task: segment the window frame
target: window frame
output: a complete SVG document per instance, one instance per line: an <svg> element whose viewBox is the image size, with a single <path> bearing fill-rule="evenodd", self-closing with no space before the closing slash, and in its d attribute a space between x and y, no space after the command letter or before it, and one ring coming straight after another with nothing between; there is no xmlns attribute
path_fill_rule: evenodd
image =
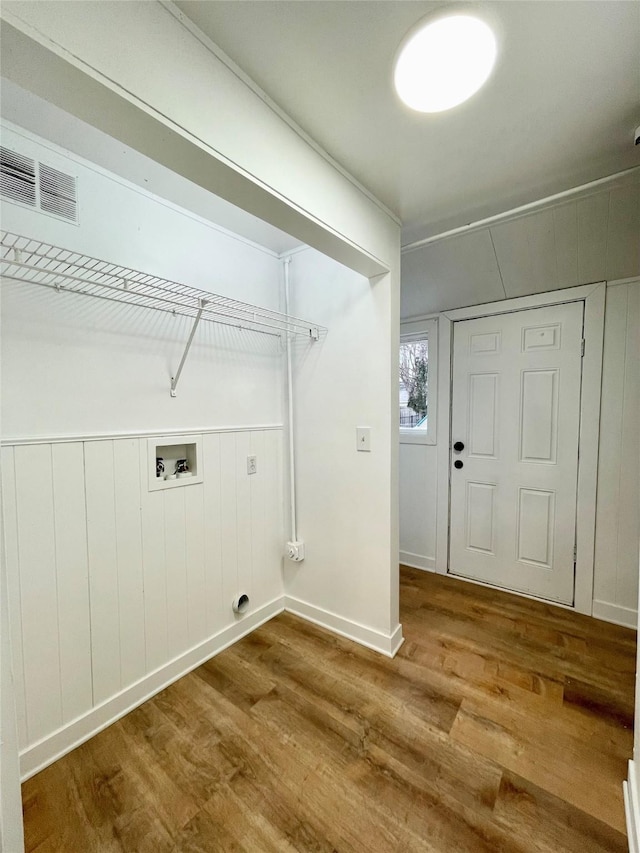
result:
<svg viewBox="0 0 640 853"><path fill-rule="evenodd" d="M400 444L437 445L437 404L438 326L437 316L420 320L405 321L400 324L400 344L421 340L427 340L428 344L428 408L427 429L399 428Z"/></svg>

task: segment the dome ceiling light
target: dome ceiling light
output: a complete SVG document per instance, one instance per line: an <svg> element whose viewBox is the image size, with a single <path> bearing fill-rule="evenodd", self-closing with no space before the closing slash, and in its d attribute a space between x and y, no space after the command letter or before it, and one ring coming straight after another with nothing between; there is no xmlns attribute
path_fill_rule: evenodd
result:
<svg viewBox="0 0 640 853"><path fill-rule="evenodd" d="M431 17L409 33L400 47L394 70L394 84L400 99L413 110L428 113L445 111L465 101L481 88L488 78L494 66L497 53L497 41L492 29L483 21L473 15L453 12L435 18Z"/></svg>

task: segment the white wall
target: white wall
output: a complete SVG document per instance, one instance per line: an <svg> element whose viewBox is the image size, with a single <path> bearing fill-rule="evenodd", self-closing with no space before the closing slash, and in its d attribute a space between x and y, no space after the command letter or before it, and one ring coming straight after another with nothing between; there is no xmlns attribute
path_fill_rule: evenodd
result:
<svg viewBox="0 0 640 853"><path fill-rule="evenodd" d="M395 437L385 410L391 383L397 394L397 379L391 382L389 358L378 342L389 335L389 317L396 313L390 303L393 298L386 281L370 281L310 249L294 254L291 265L292 313L312 315L330 330L321 345L295 351L295 431L298 483L298 534L307 543L304 563L285 565L286 607L391 653L401 640L397 611L390 607L386 592L390 576L397 587L397 560L391 566L387 554L398 555L389 516L393 496L390 448ZM356 450L356 426L368 426L371 430L371 453Z"/></svg>
<svg viewBox="0 0 640 853"><path fill-rule="evenodd" d="M593 613L596 617L635 627L637 623L638 572L637 567L637 552L640 533L640 484L637 476L640 463L640 370L640 281L607 286L603 362L601 422L599 451ZM401 444L400 449L400 561L416 567L430 569L434 567L437 487L435 472L436 446Z"/></svg>
<svg viewBox="0 0 640 853"><path fill-rule="evenodd" d="M18 730L23 776L29 774L283 607L282 347L279 338L202 323L174 399L169 394L169 379L179 362L192 320L4 280L2 294L3 489L12 645L15 665ZM2 205L3 228L268 307L280 307L281 263L274 254L213 226L30 136L7 129L2 142L77 176L80 205L79 227L7 202ZM203 484L149 492L148 434L202 431ZM240 619L233 614L230 602L241 591L250 595L250 613ZM246 456L257 455L258 474L247 475Z"/></svg>
<svg viewBox="0 0 640 853"><path fill-rule="evenodd" d="M200 325L174 400L169 394L170 379L178 365L193 322L189 319L4 281L3 290L4 312L2 329L4 434L10 437L100 434L150 430L170 432L181 428L282 423L281 350L279 339L206 323ZM281 264L273 253L237 238L98 169L4 126L3 143L78 176L79 226L9 203L2 204L3 228L103 259L271 308L279 309Z"/></svg>
<svg viewBox="0 0 640 853"><path fill-rule="evenodd" d="M366 592L361 603L350 603L348 615L361 615L366 635L389 642L398 620L397 541L397 453L390 438L397 428L395 367L399 324L399 227L388 214L276 112L208 47L158 3L23 3L3 4L1 16L11 24L2 27L4 76L32 91L190 180L253 213L365 274L379 276L371 286L372 297L351 306L351 317L373 317L376 336L364 336L372 346L371 363L376 365L375 389L361 415L370 417L379 444L365 480L372 517L369 522L356 516L356 506L341 504L351 518L334 518L330 526L309 537L309 542L332 536L338 528L355 530L357 543L374 531L366 552L373 568L369 582L359 570L356 587ZM207 408L207 416L218 422L213 390L203 383L191 398L179 392L179 401ZM161 362L165 372L157 387L158 413L153 425L173 411L159 402L174 363L171 351L164 350ZM336 377L325 377L315 403L326 412L333 402ZM326 482L325 494L332 499L344 485L342 472L333 468L333 482ZM318 595L320 608L326 603L321 580L314 578L300 593ZM126 397L138 420L148 409L136 404L135 394ZM329 571L333 574L345 565L334 548ZM344 295L333 287L326 293L340 303ZM349 383L355 385L359 365L348 371ZM24 428L30 427L35 413L24 412ZM342 452L328 446L323 452L327 459ZM158 249L173 248L176 243L158 240ZM157 362L141 373L157 375ZM302 440L313 433L312 418ZM167 340L166 329L159 330L161 341ZM143 352L153 344L140 341ZM155 244L147 260L154 261ZM311 532L316 523L309 513ZM118 356L120 370L126 361Z"/></svg>
<svg viewBox="0 0 640 853"><path fill-rule="evenodd" d="M607 287L603 363L603 381L598 469L598 486L593 615L633 627L637 627L638 569L638 544L640 536L640 485L638 475L640 468L640 280Z"/></svg>
<svg viewBox="0 0 640 853"><path fill-rule="evenodd" d="M8 580L5 553L4 520L2 493L0 488L0 851L19 853L23 850L23 833L16 714L14 677L15 666L11 653L10 629L8 599ZM2 474L1 453L0 455L0 482Z"/></svg>
<svg viewBox="0 0 640 853"><path fill-rule="evenodd" d="M435 570L436 544L437 470L437 447L433 445L400 443L399 456L400 502L400 563L422 569Z"/></svg>

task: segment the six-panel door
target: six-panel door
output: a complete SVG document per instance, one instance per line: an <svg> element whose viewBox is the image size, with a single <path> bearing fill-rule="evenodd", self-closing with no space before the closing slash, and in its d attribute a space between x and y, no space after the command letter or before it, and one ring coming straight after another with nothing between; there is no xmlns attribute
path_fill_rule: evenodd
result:
<svg viewBox="0 0 640 853"><path fill-rule="evenodd" d="M566 304L456 322L454 332L451 457L450 572L562 603L573 604L583 311L582 301ZM465 444L461 452L453 449L455 441Z"/></svg>

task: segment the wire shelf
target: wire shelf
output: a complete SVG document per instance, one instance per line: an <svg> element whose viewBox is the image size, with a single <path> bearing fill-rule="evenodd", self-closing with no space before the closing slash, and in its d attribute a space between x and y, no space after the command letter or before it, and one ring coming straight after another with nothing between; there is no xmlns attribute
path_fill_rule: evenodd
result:
<svg viewBox="0 0 640 853"><path fill-rule="evenodd" d="M239 301L88 256L3 230L0 234L0 274L6 278L67 292L76 293L190 317L272 335L292 334L317 340L327 329L311 322Z"/></svg>

